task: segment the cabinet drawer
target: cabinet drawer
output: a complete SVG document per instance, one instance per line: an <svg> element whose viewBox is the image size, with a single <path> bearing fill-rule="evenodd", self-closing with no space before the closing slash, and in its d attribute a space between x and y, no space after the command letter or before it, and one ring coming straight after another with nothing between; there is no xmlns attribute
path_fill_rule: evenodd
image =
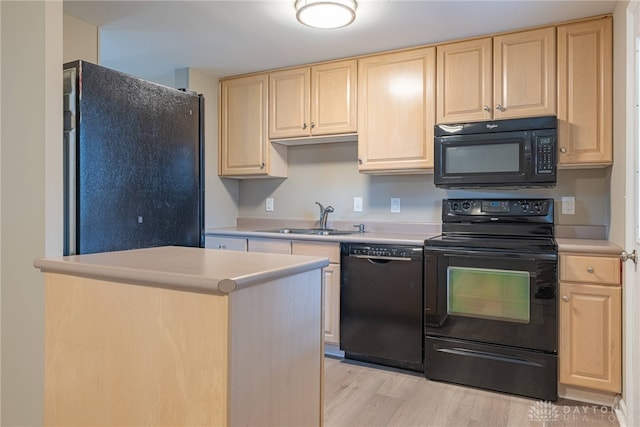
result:
<svg viewBox="0 0 640 427"><path fill-rule="evenodd" d="M340 263L340 247L339 243L310 242L294 241L292 243L292 254L299 255L320 256L329 258L330 263Z"/></svg>
<svg viewBox="0 0 640 427"><path fill-rule="evenodd" d="M566 255L560 254L560 281L569 281L593 283L610 284L621 285L621 280L620 261L619 257L601 257L585 255Z"/></svg>
<svg viewBox="0 0 640 427"><path fill-rule="evenodd" d="M248 239L248 251L251 252L275 253L282 254L291 254L291 240L271 239Z"/></svg>
<svg viewBox="0 0 640 427"><path fill-rule="evenodd" d="M247 251L247 240L238 238L212 237L207 236L205 239L205 248L218 249L228 250L243 251Z"/></svg>

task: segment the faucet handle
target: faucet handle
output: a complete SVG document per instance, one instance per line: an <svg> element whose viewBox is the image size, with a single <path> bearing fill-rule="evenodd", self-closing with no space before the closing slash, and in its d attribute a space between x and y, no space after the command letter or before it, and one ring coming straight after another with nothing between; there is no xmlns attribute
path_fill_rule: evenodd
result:
<svg viewBox="0 0 640 427"><path fill-rule="evenodd" d="M361 223L362 224L354 224L353 226L358 228L358 232L363 233L365 232L365 225Z"/></svg>

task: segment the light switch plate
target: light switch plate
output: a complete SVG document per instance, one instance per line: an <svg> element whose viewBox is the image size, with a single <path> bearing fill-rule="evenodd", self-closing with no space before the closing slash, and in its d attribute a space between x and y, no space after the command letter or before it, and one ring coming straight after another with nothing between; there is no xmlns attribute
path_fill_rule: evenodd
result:
<svg viewBox="0 0 640 427"><path fill-rule="evenodd" d="M390 211L393 213L400 213L400 198L391 198L391 206Z"/></svg>
<svg viewBox="0 0 640 427"><path fill-rule="evenodd" d="M274 211L274 199L272 198L266 198L265 205L265 211L270 212Z"/></svg>
<svg viewBox="0 0 640 427"><path fill-rule="evenodd" d="M562 211L561 209L562 214L569 215L574 215L575 213L575 197L571 196L563 196L561 200L562 202Z"/></svg>
<svg viewBox="0 0 640 427"><path fill-rule="evenodd" d="M362 212L363 210L363 198L361 197L354 197L353 206L353 211L356 212Z"/></svg>

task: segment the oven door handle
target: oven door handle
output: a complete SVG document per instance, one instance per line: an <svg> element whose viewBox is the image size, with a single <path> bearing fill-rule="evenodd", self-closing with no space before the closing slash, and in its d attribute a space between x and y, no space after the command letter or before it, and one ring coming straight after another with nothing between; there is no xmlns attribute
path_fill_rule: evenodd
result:
<svg viewBox="0 0 640 427"><path fill-rule="evenodd" d="M499 361L519 364L537 367L542 367L543 365L534 361L520 358L493 353L461 348L436 348L436 351L446 353L468 357L476 357Z"/></svg>
<svg viewBox="0 0 640 427"><path fill-rule="evenodd" d="M444 253L443 255L448 257L471 258L477 259L480 258L488 258L507 257L509 258L530 261L549 260L557 260L557 254L537 254L533 255L529 254L521 254L510 252L493 252L489 253L482 251L464 251L464 253L459 252L457 253Z"/></svg>

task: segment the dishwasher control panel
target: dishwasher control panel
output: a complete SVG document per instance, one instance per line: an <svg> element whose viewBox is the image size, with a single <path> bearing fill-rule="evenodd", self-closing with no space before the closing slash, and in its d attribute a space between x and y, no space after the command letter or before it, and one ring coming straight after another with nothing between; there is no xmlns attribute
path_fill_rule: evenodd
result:
<svg viewBox="0 0 640 427"><path fill-rule="evenodd" d="M413 258L411 259L421 258L423 253L423 246L416 247L408 246L384 245L349 244L345 244L343 248L343 253L350 256L371 257L403 258Z"/></svg>

